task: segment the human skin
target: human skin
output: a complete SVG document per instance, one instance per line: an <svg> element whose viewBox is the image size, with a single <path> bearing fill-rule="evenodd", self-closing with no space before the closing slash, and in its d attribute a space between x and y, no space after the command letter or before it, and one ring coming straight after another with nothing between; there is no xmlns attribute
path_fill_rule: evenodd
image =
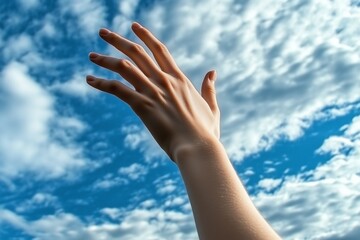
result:
<svg viewBox="0 0 360 240"><path fill-rule="evenodd" d="M129 87L116 80L109 80L87 75L87 83L93 87L116 96L129 105L140 118L161 147L179 168L189 196L199 237L201 239L281 239L256 209L232 165L220 140L220 112L216 99L215 82L216 74L214 70L207 73L204 78L200 94L195 88L191 82L178 67L165 45L158 40L150 31L137 23L133 23L131 28L134 32L152 52L155 61L147 53L142 46L131 41L107 29L100 29L99 34L101 38L129 57L132 61L107 56L92 52L89 56L90 60L96 64L119 74L135 88Z"/></svg>

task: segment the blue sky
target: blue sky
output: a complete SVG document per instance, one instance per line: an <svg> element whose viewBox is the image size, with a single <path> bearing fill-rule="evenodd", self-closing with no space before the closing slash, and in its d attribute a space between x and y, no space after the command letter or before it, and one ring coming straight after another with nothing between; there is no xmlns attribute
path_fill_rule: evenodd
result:
<svg viewBox="0 0 360 240"><path fill-rule="evenodd" d="M221 139L238 173L259 210L284 239L357 239L360 235L360 80L360 16L359 1L296 0L292 1L202 0L163 1L135 0L113 1L97 0L70 1L17 0L0 2L0 239L198 239L186 192L177 168L157 145L139 119L126 104L111 96L99 93L85 84L85 75L90 74L123 81L120 77L93 65L88 59L88 53L92 51L124 57L99 39L98 28L107 27L137 42L130 30L130 23L138 21L155 33L168 47L181 68L199 90L205 72L216 68L218 75L216 83L218 100L221 111Z"/></svg>

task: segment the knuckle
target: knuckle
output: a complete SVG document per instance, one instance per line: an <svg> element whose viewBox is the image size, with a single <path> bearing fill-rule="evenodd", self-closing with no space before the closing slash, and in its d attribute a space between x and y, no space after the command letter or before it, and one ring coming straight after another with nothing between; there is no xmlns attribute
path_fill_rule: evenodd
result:
<svg viewBox="0 0 360 240"><path fill-rule="evenodd" d="M107 83L107 91L110 93L115 93L118 89L118 82L115 80L109 80Z"/></svg>
<svg viewBox="0 0 360 240"><path fill-rule="evenodd" d="M155 51L162 53L167 53L168 51L167 47L161 42L159 41L154 44Z"/></svg>
<svg viewBox="0 0 360 240"><path fill-rule="evenodd" d="M168 82L168 78L163 74L160 74L157 78L158 82L160 83L164 83Z"/></svg>
<svg viewBox="0 0 360 240"><path fill-rule="evenodd" d="M162 100L165 96L166 94L162 91L157 91L156 94L157 99L158 99Z"/></svg>
<svg viewBox="0 0 360 240"><path fill-rule="evenodd" d="M172 87L171 80L170 81L169 77L162 75L160 75L157 80L160 85L164 88L166 89L170 89Z"/></svg>
<svg viewBox="0 0 360 240"><path fill-rule="evenodd" d="M189 80L185 77L184 76L180 76L176 78L176 81L181 84L183 85L188 83Z"/></svg>
<svg viewBox="0 0 360 240"><path fill-rule="evenodd" d="M170 68L169 73L172 77L176 79L177 82L183 83L187 82L187 78L181 70L177 69L171 69Z"/></svg>
<svg viewBox="0 0 360 240"><path fill-rule="evenodd" d="M150 101L146 98L139 98L137 99L133 99L133 101L131 101L130 105L133 110L137 113L142 112L149 106L151 105L151 101Z"/></svg>
<svg viewBox="0 0 360 240"><path fill-rule="evenodd" d="M137 44L132 44L129 48L130 51L138 54L143 53L145 51L143 47L141 45Z"/></svg>
<svg viewBox="0 0 360 240"><path fill-rule="evenodd" d="M124 59L120 59L119 62L119 66L123 68L131 67L130 66L130 62L128 60Z"/></svg>
<svg viewBox="0 0 360 240"><path fill-rule="evenodd" d="M187 82L186 78L178 78L178 80L177 80L179 83L186 84Z"/></svg>
<svg viewBox="0 0 360 240"><path fill-rule="evenodd" d="M157 91L152 91L151 93L151 97L152 99L156 99L157 101L164 102L166 98L166 93L160 89L155 90Z"/></svg>
<svg viewBox="0 0 360 240"><path fill-rule="evenodd" d="M220 117L221 114L220 109L217 105L216 103L216 107L215 105L212 110L213 110L214 114L217 118L221 118Z"/></svg>

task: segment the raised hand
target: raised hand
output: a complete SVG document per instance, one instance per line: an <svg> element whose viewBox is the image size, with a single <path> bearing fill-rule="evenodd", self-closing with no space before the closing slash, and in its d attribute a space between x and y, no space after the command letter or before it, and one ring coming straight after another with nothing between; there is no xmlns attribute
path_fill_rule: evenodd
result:
<svg viewBox="0 0 360 240"><path fill-rule="evenodd" d="M220 139L220 112L217 103L214 83L216 76L215 71L211 71L206 74L203 81L200 94L189 80L178 67L165 45L161 42L147 29L136 23L132 23L132 30L144 43L151 51L156 61L149 56L142 46L106 29L102 29L98 32L101 38L129 57L132 61L107 56L92 52L89 56L91 61L100 66L106 68L119 74L135 88L133 89L116 80L108 80L92 76L87 76L87 82L93 87L116 96L128 104L140 118L163 150L174 160L174 155L180 149L201 144L205 144L212 139Z"/></svg>
<svg viewBox="0 0 360 240"><path fill-rule="evenodd" d="M117 34L106 29L101 29L99 33L104 40L129 57L132 61L110 57L90 52L90 59L98 65L118 73L135 88L128 87L117 80L107 80L87 75L87 80L90 85L102 91L115 95L128 104L142 120L160 146L178 166L185 184L193 210L195 221L200 239L280 239L276 232L271 228L252 203L228 157L224 147L219 140L220 131L219 130L220 114L216 99L214 82L215 78L215 71L211 71L206 74L199 94L193 85L178 67L166 47L148 30L134 22L132 26L133 31L145 44L153 54L155 61L151 58L141 46L122 37Z"/></svg>

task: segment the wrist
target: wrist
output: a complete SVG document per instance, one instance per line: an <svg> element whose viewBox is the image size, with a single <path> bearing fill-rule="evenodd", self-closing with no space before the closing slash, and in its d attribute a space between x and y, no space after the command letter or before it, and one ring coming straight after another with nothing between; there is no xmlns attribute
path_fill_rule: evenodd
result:
<svg viewBox="0 0 360 240"><path fill-rule="evenodd" d="M207 159L206 155L212 155L214 151L219 151L217 150L219 147L223 147L222 144L219 139L214 136L204 136L196 141L186 142L182 144L179 144L174 148L170 157L178 166L181 160L182 161L188 159L193 159L193 157L198 156L200 161L200 159L202 159L206 160Z"/></svg>

